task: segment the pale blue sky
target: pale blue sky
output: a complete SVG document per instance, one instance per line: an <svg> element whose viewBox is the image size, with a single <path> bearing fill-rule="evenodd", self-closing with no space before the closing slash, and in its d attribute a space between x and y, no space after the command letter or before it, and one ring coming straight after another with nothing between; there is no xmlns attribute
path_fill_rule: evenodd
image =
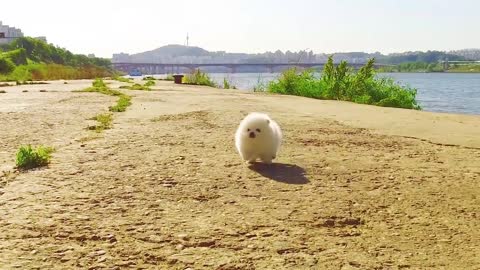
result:
<svg viewBox="0 0 480 270"><path fill-rule="evenodd" d="M242 1L212 0L173 0L169 1L141 0L132 1L120 0L90 0L74 1L34 0L12 1L2 0L0 4L0 19L3 23L20 28L29 36L47 36L48 41L77 53L94 53L98 56L110 57L113 52L135 53L153 49L168 44L184 44L187 31L190 35L190 44L210 50L224 50L230 52L258 52L273 51L277 49L294 51L308 48L316 52L358 51L391 53L412 50L447 50L480 47L480 0L329 0L246 0Z"/></svg>

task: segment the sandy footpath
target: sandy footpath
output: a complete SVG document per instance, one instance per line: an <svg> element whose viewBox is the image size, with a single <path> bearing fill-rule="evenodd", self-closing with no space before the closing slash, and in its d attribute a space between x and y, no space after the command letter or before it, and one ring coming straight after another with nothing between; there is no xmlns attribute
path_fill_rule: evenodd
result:
<svg viewBox="0 0 480 270"><path fill-rule="evenodd" d="M368 106L342 102L316 100L298 97L258 94L158 82L153 91L123 91L133 97L133 105L123 113L115 113L114 128L99 134L85 129L94 122L88 119L99 113L106 112L117 98L94 93L70 92L88 87L92 81L59 81L44 85L1 87L8 93L0 94L0 269L410 269L480 269L480 116L444 114ZM250 111L265 111L281 125L286 139L275 164L249 167L242 163L233 146L233 135L240 120ZM20 144L53 145L56 149L50 167L20 173L14 171L15 153ZM116 88L123 83L111 82L111 87Z"/></svg>

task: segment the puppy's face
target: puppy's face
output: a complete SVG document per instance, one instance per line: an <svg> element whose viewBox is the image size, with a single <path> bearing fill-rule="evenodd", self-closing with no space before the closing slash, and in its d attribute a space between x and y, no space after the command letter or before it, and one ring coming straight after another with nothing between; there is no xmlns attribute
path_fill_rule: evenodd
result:
<svg viewBox="0 0 480 270"><path fill-rule="evenodd" d="M264 134L268 132L270 127L269 128L270 121L267 119L254 119L250 121L245 125L244 124L243 130L244 136L245 136L251 139L261 138Z"/></svg>

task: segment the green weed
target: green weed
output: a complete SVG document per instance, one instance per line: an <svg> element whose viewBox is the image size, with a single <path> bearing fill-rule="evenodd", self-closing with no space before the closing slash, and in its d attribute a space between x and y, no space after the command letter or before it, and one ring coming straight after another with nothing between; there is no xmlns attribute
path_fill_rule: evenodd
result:
<svg viewBox="0 0 480 270"><path fill-rule="evenodd" d="M88 129L90 130L94 130L97 132L101 132L104 130L112 128L113 116L111 113L106 113L102 114L99 114L92 118L92 120L94 120L98 122L98 124L93 126L89 126Z"/></svg>
<svg viewBox="0 0 480 270"><path fill-rule="evenodd" d="M113 112L122 112L126 111L126 108L131 105L131 97L127 95L121 95L119 99L117 100L117 104L114 106L109 107L109 110Z"/></svg>
<svg viewBox="0 0 480 270"><path fill-rule="evenodd" d="M113 112L123 112L125 111L127 107L131 105L131 97L122 93L122 92L108 88L104 81L101 79L97 79L92 83L92 87L86 88L88 89L73 91L76 92L96 92L101 93L106 95L115 96L119 97L119 98L116 105L112 106L109 107L109 110Z"/></svg>
<svg viewBox="0 0 480 270"><path fill-rule="evenodd" d="M55 150L51 147L39 146L36 148L32 148L31 144L26 146L21 146L16 155L16 164L17 168L24 169L29 169L48 165L51 159L51 153Z"/></svg>

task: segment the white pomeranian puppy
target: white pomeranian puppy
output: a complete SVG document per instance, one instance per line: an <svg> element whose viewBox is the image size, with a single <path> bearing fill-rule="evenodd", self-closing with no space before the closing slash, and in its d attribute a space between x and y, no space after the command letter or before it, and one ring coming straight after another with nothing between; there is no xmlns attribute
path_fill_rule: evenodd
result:
<svg viewBox="0 0 480 270"><path fill-rule="evenodd" d="M282 133L278 124L267 115L262 113L253 112L246 116L241 122L235 134L235 144L238 151L243 160L248 163L252 163L259 159L265 163L271 163L276 157L282 141Z"/></svg>

